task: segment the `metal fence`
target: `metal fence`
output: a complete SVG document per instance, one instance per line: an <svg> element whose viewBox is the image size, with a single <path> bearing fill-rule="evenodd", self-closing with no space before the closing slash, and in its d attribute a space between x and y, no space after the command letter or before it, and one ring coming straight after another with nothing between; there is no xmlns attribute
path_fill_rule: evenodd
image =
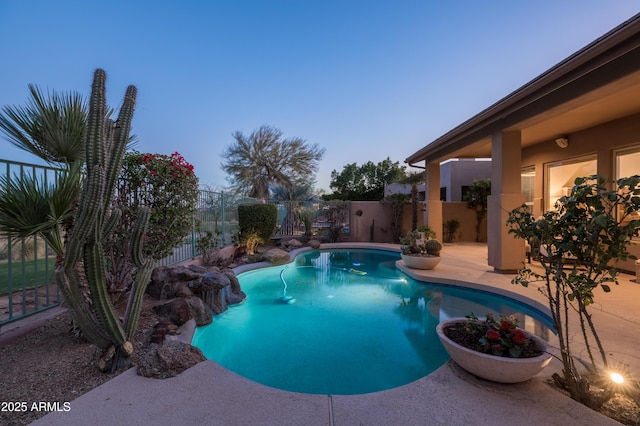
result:
<svg viewBox="0 0 640 426"><path fill-rule="evenodd" d="M219 238L219 245L231 244L233 234L237 232L239 227L238 222L237 206L241 204L256 203L255 199L231 193L200 190L198 198L194 223L191 234L184 238L182 244L175 248L172 254L159 261L156 265L170 265L192 259L201 254L197 249L197 241L206 235L207 231Z"/></svg>
<svg viewBox="0 0 640 426"><path fill-rule="evenodd" d="M34 314L58 305L61 300L61 296L54 282L55 254L40 237L16 238L12 235L2 235L0 239L0 326L26 316ZM16 177L35 177L44 185L50 185L56 182L56 176L60 173L60 169L44 166L0 160L0 177L8 183L13 182Z"/></svg>

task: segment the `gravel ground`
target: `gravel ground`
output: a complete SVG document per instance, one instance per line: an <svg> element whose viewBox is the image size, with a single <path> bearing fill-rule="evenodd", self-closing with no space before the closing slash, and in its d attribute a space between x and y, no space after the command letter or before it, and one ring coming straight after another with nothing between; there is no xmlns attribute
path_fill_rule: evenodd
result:
<svg viewBox="0 0 640 426"><path fill-rule="evenodd" d="M100 353L96 347L88 343L80 343L73 337L70 317L69 313L64 313L51 320L45 325L16 338L0 348L0 425L22 425L27 424L44 415L57 403L60 409L64 409L65 404L116 376L119 372L112 374L101 373L95 365ZM141 315L138 332L135 341L136 350L146 344L148 332L157 322L157 318L150 309L144 309ZM50 403L47 408L40 403Z"/></svg>

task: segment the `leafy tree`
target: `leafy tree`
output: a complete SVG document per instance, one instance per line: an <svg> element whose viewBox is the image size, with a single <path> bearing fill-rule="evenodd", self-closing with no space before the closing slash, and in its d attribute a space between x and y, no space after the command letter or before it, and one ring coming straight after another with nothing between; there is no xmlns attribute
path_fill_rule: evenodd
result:
<svg viewBox="0 0 640 426"><path fill-rule="evenodd" d="M383 199L384 195L384 186L389 183L399 181L405 177L405 166L400 166L398 161L393 162L388 158L376 164L370 161L359 166L355 163L347 164L339 174L336 170L332 170L331 177L330 188L335 192L329 197L325 196L325 198L350 200L355 201L377 201Z"/></svg>
<svg viewBox="0 0 640 426"><path fill-rule="evenodd" d="M468 207L474 209L476 214L476 242L480 242L480 231L482 220L486 217L488 204L487 200L489 195L491 194L491 181L488 179L480 179L472 181L468 192L465 197Z"/></svg>
<svg viewBox="0 0 640 426"><path fill-rule="evenodd" d="M541 254L538 258L544 270L541 275L528 268L521 269L512 283L526 286L533 282L543 282L540 290L546 297L558 337L563 368L562 374L553 374L554 380L568 391L572 398L596 410L614 394L613 384L605 385L604 392L589 386L589 376L582 373L574 359L574 343L584 345L589 359L580 361L597 380L604 379L601 383L612 383L605 376L603 369L608 367L607 356L597 332L590 310L595 298L595 291L599 286L605 293L610 291L609 283L617 283L617 271L614 265L614 260L631 258L626 247L630 242L630 238L640 226L640 220L632 219L640 207L640 175L630 177L618 179L612 189L608 189L612 183L598 176L576 179L570 194L559 199L555 206L556 210L547 212L539 219L534 218L525 205L511 211L507 223L515 237L540 244ZM594 344L600 356L600 363L596 362L593 352ZM570 329L570 324L579 324L580 332ZM582 343L573 341L580 336Z"/></svg>
<svg viewBox="0 0 640 426"><path fill-rule="evenodd" d="M246 137L240 130L232 134L236 142L224 150L223 155L226 159L222 164L222 168L229 176L234 189L242 191L248 191L249 196L265 200L269 198L269 187L273 184L291 186L296 183L311 182L309 177L314 175L325 150L320 148L317 144L309 145L302 139L298 137L283 139L283 131L264 125Z"/></svg>

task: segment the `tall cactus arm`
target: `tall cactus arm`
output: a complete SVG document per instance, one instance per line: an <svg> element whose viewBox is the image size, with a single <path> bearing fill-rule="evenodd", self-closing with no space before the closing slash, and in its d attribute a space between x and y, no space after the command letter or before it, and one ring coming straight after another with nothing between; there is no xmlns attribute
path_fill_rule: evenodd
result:
<svg viewBox="0 0 640 426"><path fill-rule="evenodd" d="M103 239L109 236L115 227L115 226L122 216L122 210L118 208L114 208L111 213L111 214L104 223L101 233Z"/></svg>
<svg viewBox="0 0 640 426"><path fill-rule="evenodd" d="M97 69L94 73L86 127L85 137L87 141L85 145L86 155L85 160L88 165L95 165L104 164L104 146L100 142L104 141L106 133L106 118L108 109L106 99L106 75L105 71L101 69ZM89 169L86 174L90 174Z"/></svg>
<svg viewBox="0 0 640 426"><path fill-rule="evenodd" d="M72 289L77 289L78 285L70 277L66 275L65 271L59 268L55 274L57 285L63 295L64 299L68 306L76 323L86 338L100 348L105 349L112 344L110 337L103 331L95 320L93 315L83 301L74 295Z"/></svg>
<svg viewBox="0 0 640 426"><path fill-rule="evenodd" d="M130 339L135 332L140 313L143 297L147 286L150 280L153 267L153 259L144 260L143 251L144 239L143 237L146 232L151 213L150 209L145 207L140 209L132 232L130 245L131 249L131 258L134 264L138 269L133 283L124 318L125 335Z"/></svg>
<svg viewBox="0 0 640 426"><path fill-rule="evenodd" d="M134 225L130 243L131 253L130 253L132 261L136 267L142 267L144 259L143 254L144 236L146 232L151 214L151 210L148 208L141 208L139 211L138 216Z"/></svg>
<svg viewBox="0 0 640 426"><path fill-rule="evenodd" d="M113 342L119 345L124 344L125 338L124 331L109 296L105 283L105 275L104 254L101 244L88 244L85 248L85 271L91 294L91 299L94 305L97 319L100 324L109 334Z"/></svg>
<svg viewBox="0 0 640 426"><path fill-rule="evenodd" d="M147 286L151 279L151 275L153 270L153 259L147 259L144 264L138 268L131 290L131 295L130 295L124 318L125 332L128 339L131 339L136 330L144 294Z"/></svg>
<svg viewBox="0 0 640 426"><path fill-rule="evenodd" d="M117 180L122 167L131 130L131 124L136 102L137 90L135 86L129 86L126 91L122 106L119 113L118 118L111 129L113 133L110 141L109 152L106 163L106 169L107 173L105 190L108 197L110 197L116 186Z"/></svg>
<svg viewBox="0 0 640 426"><path fill-rule="evenodd" d="M95 232L94 224L100 218L98 212L103 207L104 153L103 141L105 133L105 119L107 111L106 96L106 73L102 69L97 69L94 74L85 134L85 159L87 167L86 175L76 223L69 239L69 244L64 261L65 269L69 269L79 261L82 255L82 246L91 232Z"/></svg>

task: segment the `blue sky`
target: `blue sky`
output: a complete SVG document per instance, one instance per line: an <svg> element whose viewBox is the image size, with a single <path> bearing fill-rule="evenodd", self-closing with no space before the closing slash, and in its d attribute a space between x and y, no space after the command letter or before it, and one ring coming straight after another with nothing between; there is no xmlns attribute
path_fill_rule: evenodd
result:
<svg viewBox="0 0 640 426"><path fill-rule="evenodd" d="M388 157L402 163L406 157L490 105L640 11L636 0L446 1L371 0L343 1L280 0L138 1L0 0L0 40L2 51L0 70L0 105L23 105L28 97L29 82L49 90L81 92L88 97L94 68L106 69L109 105L118 107L128 84L138 87L138 102L133 124L139 151L169 154L177 150L194 166L201 183L220 189L228 184L220 167L223 149L234 142L231 133L238 130L248 134L264 123L283 130L285 137L298 136L327 150L316 175L318 188L328 190L331 170L341 171L347 163L379 162ZM0 158L37 163L33 157L0 140Z"/></svg>

